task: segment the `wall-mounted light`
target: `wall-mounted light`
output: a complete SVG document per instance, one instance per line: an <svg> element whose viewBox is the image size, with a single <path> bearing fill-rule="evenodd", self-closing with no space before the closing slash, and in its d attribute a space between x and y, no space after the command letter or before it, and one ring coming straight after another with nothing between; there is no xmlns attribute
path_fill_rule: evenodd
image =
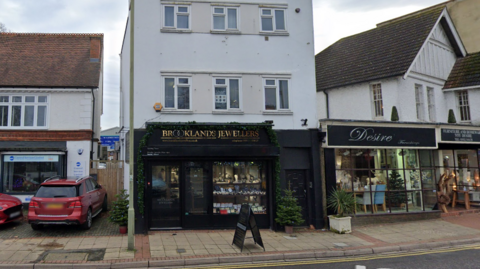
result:
<svg viewBox="0 0 480 269"><path fill-rule="evenodd" d="M307 123L308 119L301 119L302 123L303 121L302 126L307 126L308 124Z"/></svg>
<svg viewBox="0 0 480 269"><path fill-rule="evenodd" d="M272 120L265 120L265 123L269 124L273 124L274 121Z"/></svg>
<svg viewBox="0 0 480 269"><path fill-rule="evenodd" d="M297 13L301 12L300 11L300 8L296 8L295 11Z"/></svg>

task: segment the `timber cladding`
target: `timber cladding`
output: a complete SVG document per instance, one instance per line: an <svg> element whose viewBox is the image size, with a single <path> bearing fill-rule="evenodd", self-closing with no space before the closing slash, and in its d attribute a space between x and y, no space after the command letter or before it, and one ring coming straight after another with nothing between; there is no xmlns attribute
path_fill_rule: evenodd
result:
<svg viewBox="0 0 480 269"><path fill-rule="evenodd" d="M109 208L112 202L116 200L115 195L119 193L124 187L124 161L114 160L108 161L92 160L90 168L90 175L97 175L97 182L101 185L106 189L107 193ZM105 164L105 166L102 165Z"/></svg>

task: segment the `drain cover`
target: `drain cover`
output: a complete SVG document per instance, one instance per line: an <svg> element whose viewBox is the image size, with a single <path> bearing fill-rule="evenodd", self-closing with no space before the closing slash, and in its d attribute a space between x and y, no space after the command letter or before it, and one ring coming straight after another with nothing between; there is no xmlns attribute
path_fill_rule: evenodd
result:
<svg viewBox="0 0 480 269"><path fill-rule="evenodd" d="M332 243L336 246L341 247L347 247L348 245L344 243Z"/></svg>
<svg viewBox="0 0 480 269"><path fill-rule="evenodd" d="M180 248L176 250L178 251L176 252L181 253L186 253L186 250L182 248Z"/></svg>
<svg viewBox="0 0 480 269"><path fill-rule="evenodd" d="M44 259L44 261L86 261L89 253L85 252L79 252L75 253L48 253Z"/></svg>

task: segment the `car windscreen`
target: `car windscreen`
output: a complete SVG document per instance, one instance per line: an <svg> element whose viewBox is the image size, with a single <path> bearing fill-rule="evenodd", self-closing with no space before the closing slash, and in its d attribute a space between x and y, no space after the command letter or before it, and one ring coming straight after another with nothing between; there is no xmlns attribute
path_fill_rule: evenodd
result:
<svg viewBox="0 0 480 269"><path fill-rule="evenodd" d="M37 192L35 196L35 197L46 198L67 198L76 197L77 195L77 190L76 186L41 186Z"/></svg>

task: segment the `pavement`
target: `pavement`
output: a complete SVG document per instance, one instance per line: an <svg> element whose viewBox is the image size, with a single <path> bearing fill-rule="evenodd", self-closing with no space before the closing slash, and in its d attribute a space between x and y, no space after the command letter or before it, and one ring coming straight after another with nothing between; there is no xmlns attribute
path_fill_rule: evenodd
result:
<svg viewBox="0 0 480 269"><path fill-rule="evenodd" d="M30 226L24 221L0 226L0 268L93 268L115 268L180 267L222 265L230 264L323 259L333 257L343 257L395 252L404 252L428 249L445 248L471 244L480 244L480 209L449 212L438 219L358 226L354 226L351 234L338 234L325 230L295 229L293 236L268 230L259 230L266 250L254 243L253 239L247 237L243 250L232 244L234 230L156 231L150 232L146 235L135 235L135 251L127 251L128 237L120 234L114 225L108 222L105 214L95 219L91 231L82 231L74 227L47 226L42 230L32 232Z"/></svg>

